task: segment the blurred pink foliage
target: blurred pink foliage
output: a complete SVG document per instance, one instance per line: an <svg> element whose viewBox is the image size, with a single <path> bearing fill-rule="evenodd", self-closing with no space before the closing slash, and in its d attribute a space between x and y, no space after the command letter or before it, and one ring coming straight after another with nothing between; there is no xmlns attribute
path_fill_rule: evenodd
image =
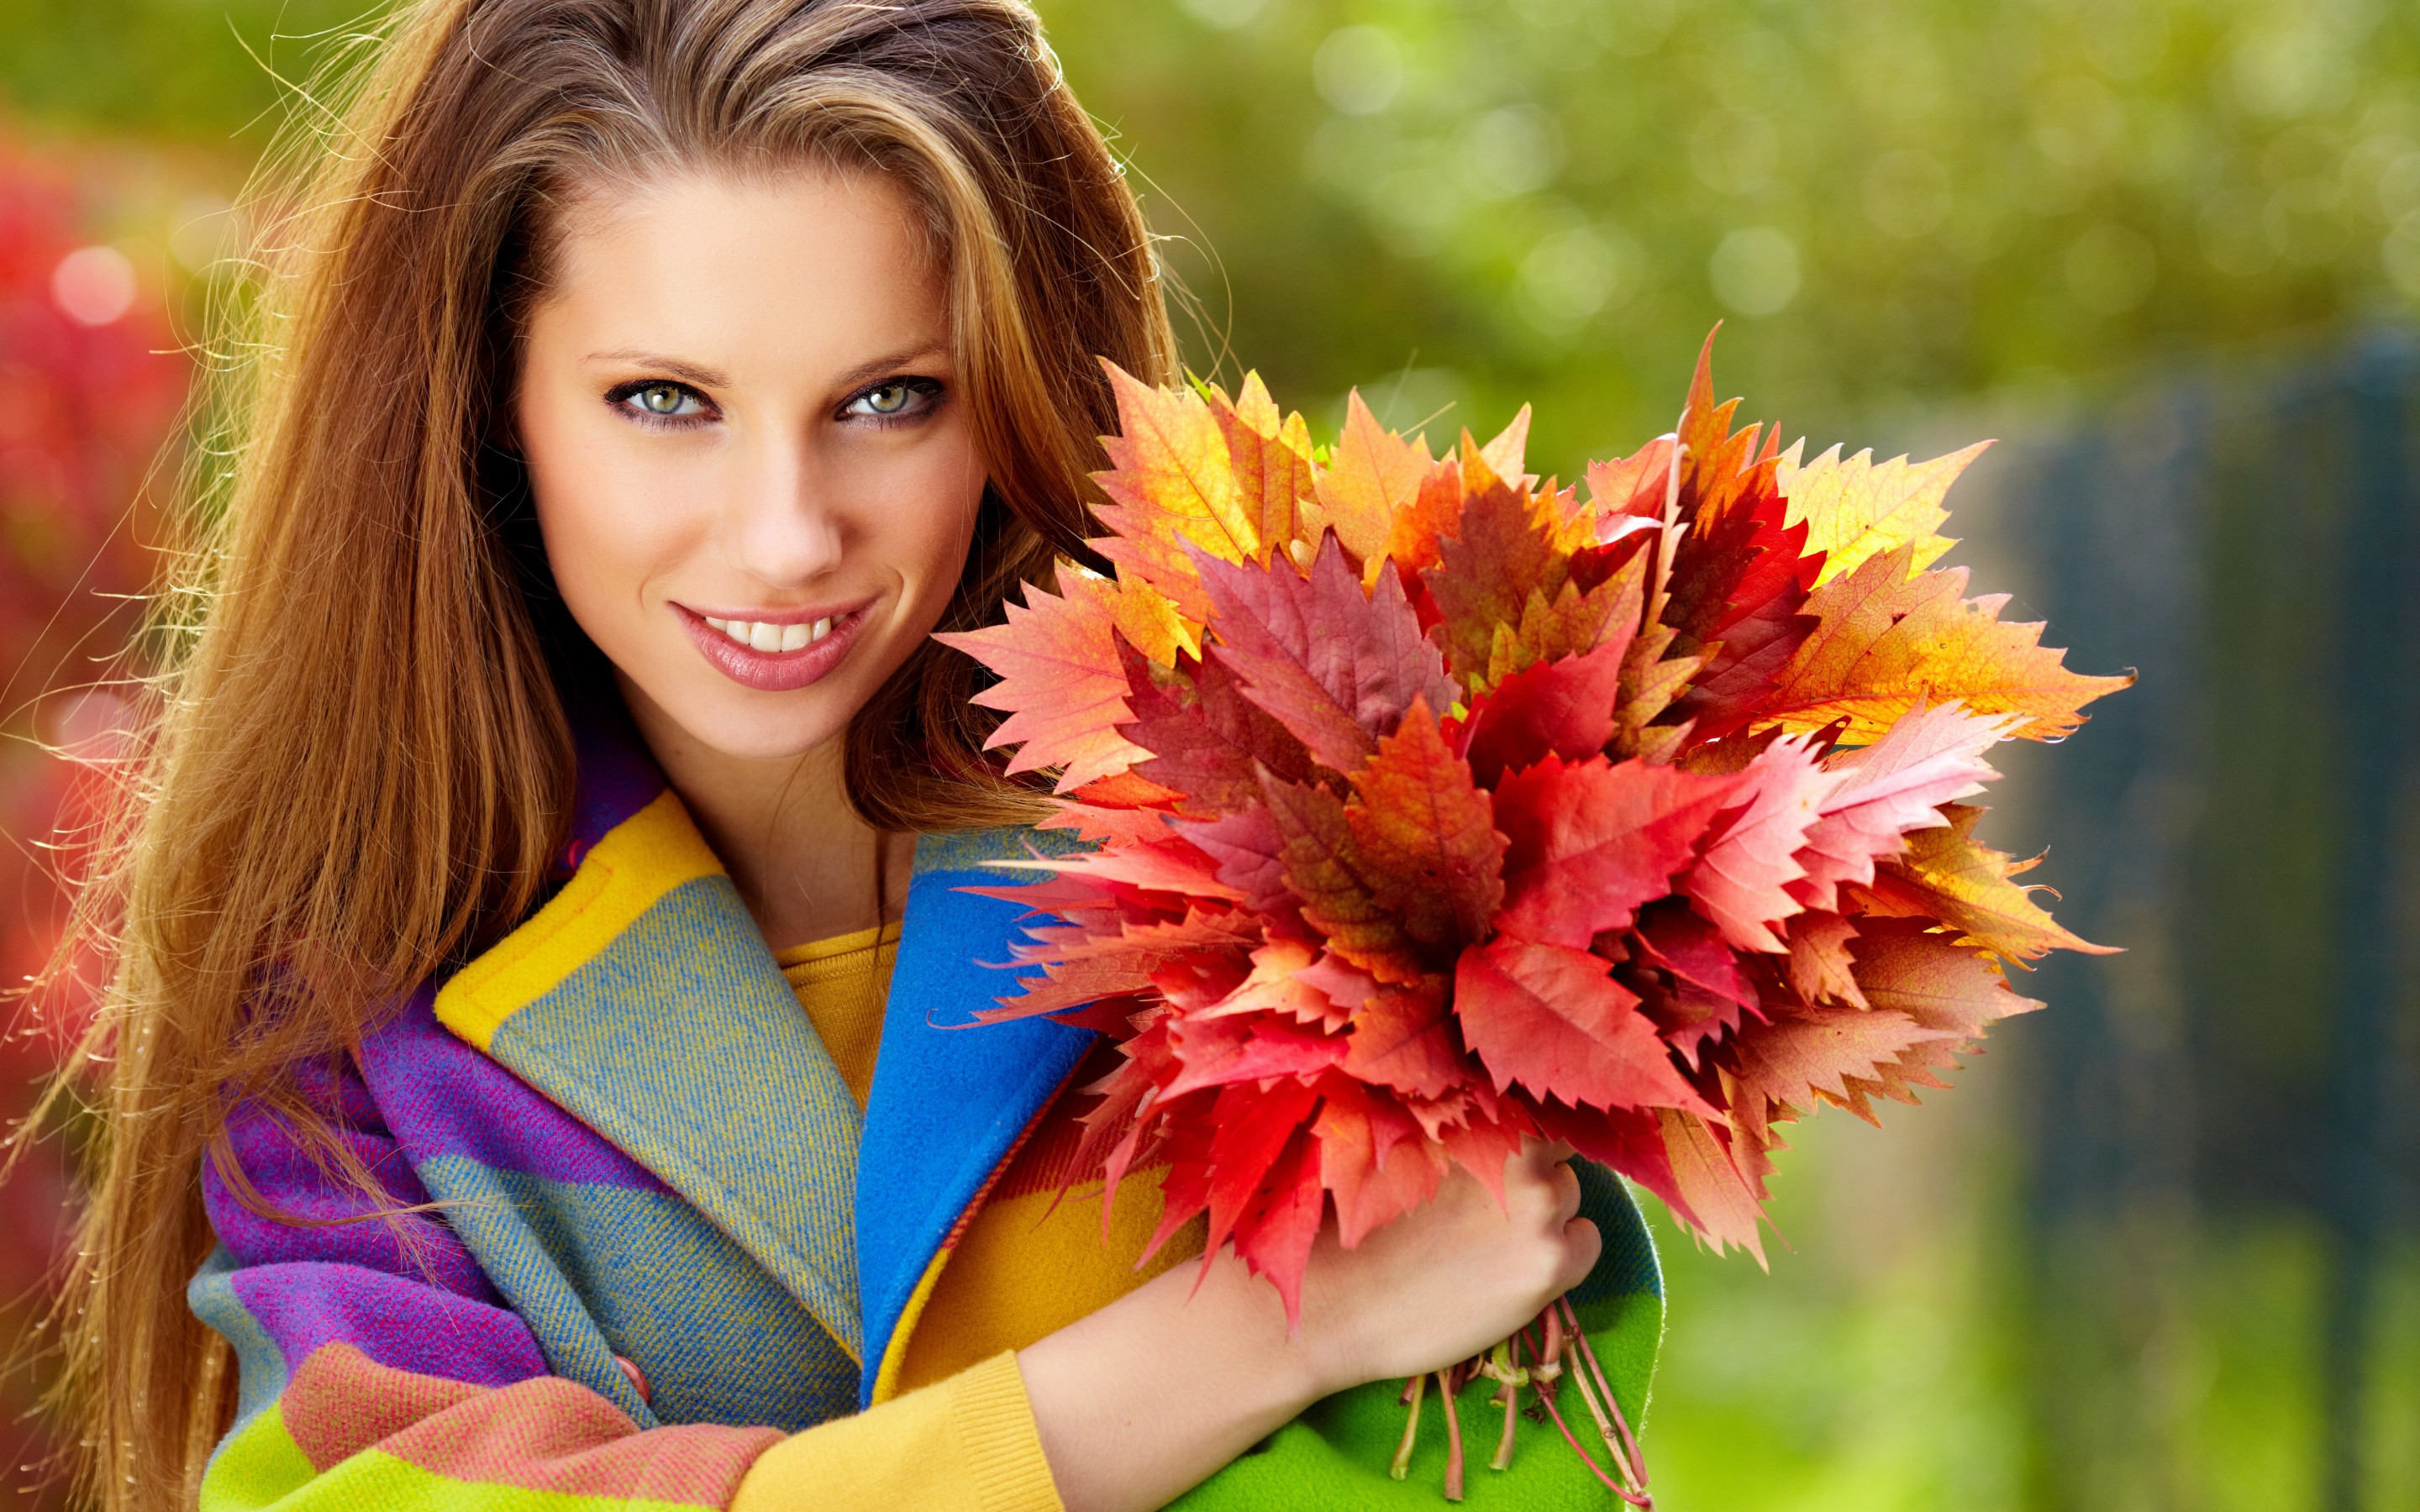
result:
<svg viewBox="0 0 2420 1512"><path fill-rule="evenodd" d="M22 1000L14 990L53 964L68 913L65 885L113 787L105 763L128 705L101 684L121 673L114 659L137 621L127 596L141 592L150 577L147 482L184 402L193 366L174 337L163 291L117 251L95 242L82 188L90 177L0 140L0 1119L21 1119L87 1010L93 964ZM18 1336L36 1315L71 1198L64 1153L53 1140L34 1149L0 1191L0 1324ZM41 1427L26 1415L36 1380L14 1370L0 1384L0 1464L13 1470L41 1458ZM53 748L65 746L84 760L61 760Z"/></svg>

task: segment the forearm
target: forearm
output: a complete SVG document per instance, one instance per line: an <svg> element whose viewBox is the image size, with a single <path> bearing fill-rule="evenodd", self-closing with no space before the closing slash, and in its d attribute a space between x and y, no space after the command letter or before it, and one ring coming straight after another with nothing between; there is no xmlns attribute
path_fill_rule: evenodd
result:
<svg viewBox="0 0 2420 1512"><path fill-rule="evenodd" d="M1197 1267L1182 1265L1109 1305L1018 1352L1018 1360L1039 1433L1060 1494L1070 1512L1135 1512L1162 1505L1211 1474L1342 1382L1328 1382L1310 1348L1289 1335L1284 1312L1274 1288L1222 1253L1196 1290Z"/></svg>

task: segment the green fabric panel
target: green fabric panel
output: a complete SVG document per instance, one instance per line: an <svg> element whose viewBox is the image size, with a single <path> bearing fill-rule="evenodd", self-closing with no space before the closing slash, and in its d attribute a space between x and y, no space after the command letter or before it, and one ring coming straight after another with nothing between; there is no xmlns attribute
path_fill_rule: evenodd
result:
<svg viewBox="0 0 2420 1512"><path fill-rule="evenodd" d="M273 1403L255 1413L246 1425L229 1435L214 1453L199 1493L199 1512L250 1512L274 1506L311 1482L317 1473L287 1430L279 1408Z"/></svg>
<svg viewBox="0 0 2420 1512"><path fill-rule="evenodd" d="M1299 1507L1440 1506L1449 1447L1433 1381L1406 1480L1393 1481L1388 1472L1406 1421L1400 1381L1370 1383L1315 1404L1270 1439L1171 1505L1187 1512L1259 1512ZM1651 1237L1630 1194L1611 1174L1575 1161L1582 1176L1582 1213L1597 1223L1606 1245L1597 1266L1571 1296L1634 1432L1643 1435L1653 1369L1666 1317L1660 1273ZM1519 1419L1512 1464L1501 1473L1487 1468L1502 1431L1503 1411L1493 1402L1494 1382L1481 1380L1466 1386L1456 1399L1466 1457L1466 1505L1539 1512L1600 1512L1623 1505L1573 1454L1552 1423ZM1604 1449L1576 1391L1566 1384L1556 1399L1579 1442L1604 1464ZM1652 1475L1652 1449L1642 1442Z"/></svg>
<svg viewBox="0 0 2420 1512"><path fill-rule="evenodd" d="M556 1181L448 1155L424 1164L419 1172L487 1273L535 1335L554 1371L606 1395L640 1424L764 1424L793 1432L857 1411L858 1365L801 1305L731 1238L674 1193ZM645 1405L621 1401L608 1387L629 1390L614 1355L633 1359L652 1388ZM594 1355L602 1367L569 1368Z"/></svg>
<svg viewBox="0 0 2420 1512"><path fill-rule="evenodd" d="M861 1114L728 878L715 874L676 887L564 982L505 1020L490 1041L492 1057L661 1178L742 1244L856 1358L861 1332L853 1223Z"/></svg>

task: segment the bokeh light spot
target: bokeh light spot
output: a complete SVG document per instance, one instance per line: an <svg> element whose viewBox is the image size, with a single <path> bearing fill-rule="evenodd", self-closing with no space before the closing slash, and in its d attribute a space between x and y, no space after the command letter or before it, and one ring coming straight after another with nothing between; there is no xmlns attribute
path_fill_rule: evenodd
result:
<svg viewBox="0 0 2420 1512"><path fill-rule="evenodd" d="M1785 233L1773 227L1751 227L1732 231L1722 239L1710 259L1709 275L1714 293L1723 303L1741 316L1759 316L1775 314L1788 306L1799 289L1802 275L1796 243Z"/></svg>
<svg viewBox="0 0 2420 1512"><path fill-rule="evenodd" d="M1326 37L1312 57L1313 81L1320 95L1332 108L1348 115L1374 115L1394 101L1405 80L1405 59L1403 48L1391 33L1376 24L1343 27Z"/></svg>
<svg viewBox="0 0 2420 1512"><path fill-rule="evenodd" d="M95 245L70 252L55 266L50 282L54 304L72 320L89 327L107 326L124 316L132 305L137 294L136 273L129 258L112 247Z"/></svg>

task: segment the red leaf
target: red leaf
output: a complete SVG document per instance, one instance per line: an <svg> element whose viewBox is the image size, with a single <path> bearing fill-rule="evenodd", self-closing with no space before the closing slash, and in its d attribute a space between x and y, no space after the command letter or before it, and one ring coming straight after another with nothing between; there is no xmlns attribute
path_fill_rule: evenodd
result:
<svg viewBox="0 0 2420 1512"><path fill-rule="evenodd" d="M1424 700L1416 700L1394 734L1380 740L1375 755L1352 777L1357 799L1344 811L1358 852L1353 862L1379 903L1396 915L1413 940L1443 949L1437 963L1443 966L1465 942L1481 938L1504 894L1501 872L1506 841L1493 827L1490 796L1474 786L1470 768L1447 747Z"/></svg>
<svg viewBox="0 0 2420 1512"><path fill-rule="evenodd" d="M1641 960L1741 1007L1754 1007L1759 1000L1757 993L1742 975L1738 962L1717 930L1676 899L1652 904L1642 913L1632 938L1641 950Z"/></svg>
<svg viewBox="0 0 2420 1512"><path fill-rule="evenodd" d="M1206 1119L1209 1129L1209 1230L1205 1244L1205 1260L1233 1236L1236 1221L1253 1211L1257 1188L1297 1134L1314 1116L1320 1097L1307 1083L1280 1079L1265 1087L1250 1084L1229 1085L1218 1091ZM1171 1232L1169 1213L1164 1215L1162 1227Z"/></svg>
<svg viewBox="0 0 2420 1512"><path fill-rule="evenodd" d="M1219 881L1244 894L1244 908L1259 916L1282 918L1294 912L1294 897L1287 885L1285 871L1285 841L1268 807L1258 804L1230 811L1215 820L1179 822L1177 831L1216 861Z"/></svg>
<svg viewBox="0 0 2420 1512"><path fill-rule="evenodd" d="M1628 926L1637 907L1670 891L1671 875L1689 865L1714 812L1732 801L1741 779L1707 777L1635 761L1615 764L1599 758L1571 766L1553 756L1535 766L1505 775L1495 790L1497 825L1509 842L1505 864L1507 898L1495 923L1506 933L1584 950L1598 933Z"/></svg>
<svg viewBox="0 0 2420 1512"><path fill-rule="evenodd" d="M1139 657L1129 662L1129 675L1140 678L1130 698L1134 717L1121 732L1150 757L1137 762L1133 776L1180 794L1180 811L1209 815L1260 802L1259 771L1264 768L1286 781L1309 781L1314 770L1309 750L1280 722L1245 697L1234 673L1223 656L1179 665L1190 680L1172 688L1152 686Z"/></svg>
<svg viewBox="0 0 2420 1512"><path fill-rule="evenodd" d="M1350 773L1374 749L1377 738L1390 733L1416 698L1426 698L1435 708L1449 707L1457 697L1435 649L1425 641L1392 568L1381 568L1373 592L1367 596L1332 535L1325 536L1308 579L1276 557L1264 567L1240 567L1197 552L1197 564L1217 609L1214 656L1227 661L1241 677L1246 697L1279 719L1320 761L1339 772Z"/></svg>
<svg viewBox="0 0 2420 1512"><path fill-rule="evenodd" d="M1430 1199L1449 1166L1442 1147L1426 1139L1421 1129L1392 1099L1373 1094L1354 1082L1331 1078L1315 1129L1321 1155L1321 1181L1335 1198L1341 1244L1355 1249L1370 1231Z"/></svg>
<svg viewBox="0 0 2420 1512"><path fill-rule="evenodd" d="M1921 706L1897 721L1876 745L1834 758L1828 767L1839 779L1819 804L1820 821L1807 830L1806 850L1797 857L1807 872L1806 882L1792 890L1811 906L1837 910L1837 886L1843 882L1871 884L1875 860L1902 853L1906 833L1947 824L1937 806L1981 791L1981 785L1998 775L1980 755L2005 736L2013 720L1975 716L1953 702L1928 709Z"/></svg>
<svg viewBox="0 0 2420 1512"><path fill-rule="evenodd" d="M1321 1180L1320 1150L1314 1134L1298 1133L1258 1183L1251 1205L1235 1225L1234 1250L1250 1270L1267 1278L1280 1293L1291 1330L1299 1327L1302 1279L1324 1216L1326 1196Z"/></svg>
<svg viewBox="0 0 2420 1512"><path fill-rule="evenodd" d="M1516 940L1501 940L1465 951L1455 978L1455 1011L1465 1037L1502 1091L1518 1083L1533 1093L1596 1106L1707 1107L1678 1072L1651 1023L1637 1011L1637 997L1611 979L1607 963L1582 950Z"/></svg>
<svg viewBox="0 0 2420 1512"><path fill-rule="evenodd" d="M1510 676L1473 706L1466 758L1480 783L1492 786L1506 769L1531 766L1551 753L1575 764L1600 752L1612 735L1614 712L1628 639L1626 635L1583 655L1536 665Z"/></svg>
<svg viewBox="0 0 2420 1512"><path fill-rule="evenodd" d="M1353 1018L1351 1046L1342 1068L1350 1075L1416 1096L1434 1097L1444 1094L1465 1079L1467 1071L1447 1030L1447 1007L1442 980L1428 980L1408 989L1387 991L1368 1000Z"/></svg>
<svg viewBox="0 0 2420 1512"><path fill-rule="evenodd" d="M1806 740L1785 738L1767 747L1749 763L1743 775L1746 807L1707 849L1684 883L1684 889L1699 911L1720 927L1726 938L1744 950L1776 951L1786 948L1769 926L1799 911L1803 904L1787 887L1807 874L1797 855L1820 815L1819 805L1843 779L1823 770Z"/></svg>
<svg viewBox="0 0 2420 1512"><path fill-rule="evenodd" d="M1181 1017L1169 1026L1170 1047L1181 1068L1180 1074L1161 1089L1168 1098L1232 1083L1285 1077L1308 1080L1342 1060L1348 1045L1346 1037L1305 1030L1264 1015L1249 1018L1200 1015Z"/></svg>
<svg viewBox="0 0 2420 1512"><path fill-rule="evenodd" d="M1273 939L1251 951L1252 969L1245 980L1222 1001L1202 1016L1222 1018L1249 1014L1286 1014L1301 1024L1339 1032L1368 995L1358 993L1341 999L1331 996L1321 983L1334 979L1337 971L1351 972L1301 940ZM1376 982L1364 974L1351 973L1375 992ZM1313 979L1314 966L1328 963L1333 969Z"/></svg>

